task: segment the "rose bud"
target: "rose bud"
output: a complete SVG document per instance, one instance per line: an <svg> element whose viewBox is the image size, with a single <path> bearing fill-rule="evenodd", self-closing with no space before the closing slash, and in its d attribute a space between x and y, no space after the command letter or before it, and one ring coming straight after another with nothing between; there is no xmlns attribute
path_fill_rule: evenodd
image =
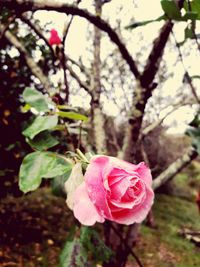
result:
<svg viewBox="0 0 200 267"><path fill-rule="evenodd" d="M53 28L50 32L49 44L52 46L54 45L58 45L61 44L61 40L59 36L58 37L58 32L54 29Z"/></svg>

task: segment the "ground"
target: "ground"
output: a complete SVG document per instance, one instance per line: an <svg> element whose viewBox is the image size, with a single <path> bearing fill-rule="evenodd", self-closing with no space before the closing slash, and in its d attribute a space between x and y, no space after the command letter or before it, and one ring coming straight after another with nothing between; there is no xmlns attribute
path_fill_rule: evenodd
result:
<svg viewBox="0 0 200 267"><path fill-rule="evenodd" d="M20 198L8 197L2 200L0 204L0 267L10 267L14 266L23 267L58 267L58 256L61 249L67 236L70 225L74 224L74 220L71 211L68 210L65 204L65 199L56 197L52 195L49 189L43 188ZM156 228L152 229L143 225L139 236L138 243L135 251L140 257L144 267L189 267L200 266L200 248L196 247L195 245L178 234L181 229L187 226L194 230L200 230L200 217L193 195L193 189L184 186L185 173L178 177L174 180L188 192L187 197L183 196L169 196L162 194L157 194L153 211L155 219ZM134 260L130 257L127 267L136 267Z"/></svg>

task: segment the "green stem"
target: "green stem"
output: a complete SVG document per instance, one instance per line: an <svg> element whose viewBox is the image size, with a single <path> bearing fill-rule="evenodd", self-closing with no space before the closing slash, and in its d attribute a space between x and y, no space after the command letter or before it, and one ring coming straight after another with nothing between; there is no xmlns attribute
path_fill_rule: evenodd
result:
<svg viewBox="0 0 200 267"><path fill-rule="evenodd" d="M84 160L83 161L89 164L89 161L88 160L82 152L78 149L76 149L76 151L80 158Z"/></svg>

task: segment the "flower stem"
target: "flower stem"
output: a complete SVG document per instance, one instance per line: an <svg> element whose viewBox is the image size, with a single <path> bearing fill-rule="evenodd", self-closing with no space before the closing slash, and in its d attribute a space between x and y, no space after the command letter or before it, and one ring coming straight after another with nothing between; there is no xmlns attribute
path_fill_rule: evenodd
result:
<svg viewBox="0 0 200 267"><path fill-rule="evenodd" d="M88 160L82 152L78 149L76 149L76 151L80 158L84 160L83 161L89 164L89 161Z"/></svg>
<svg viewBox="0 0 200 267"><path fill-rule="evenodd" d="M141 262L139 258L132 249L126 242L121 234L115 227L115 226L112 225L112 222L110 225L113 230L119 237L121 241L128 250L130 254L134 257L138 265L138 266L143 267L144 267Z"/></svg>

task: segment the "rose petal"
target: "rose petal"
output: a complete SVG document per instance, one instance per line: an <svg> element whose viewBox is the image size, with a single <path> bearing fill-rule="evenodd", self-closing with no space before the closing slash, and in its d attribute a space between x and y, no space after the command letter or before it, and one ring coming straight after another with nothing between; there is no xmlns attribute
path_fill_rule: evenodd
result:
<svg viewBox="0 0 200 267"><path fill-rule="evenodd" d="M133 164L117 158L113 157L109 157L110 161L111 165L112 163L112 168L115 167L119 168L128 172L132 172L136 170L137 169L137 165Z"/></svg>
<svg viewBox="0 0 200 267"><path fill-rule="evenodd" d="M104 186L104 182L103 177L107 176L106 175L109 158L110 157L104 156L94 156L92 158L84 176L88 194L92 202L93 202L99 213L102 213L104 217L109 218L107 219L111 218L111 213L108 205L106 196L108 194L105 187Z"/></svg>
<svg viewBox="0 0 200 267"><path fill-rule="evenodd" d="M131 210L125 209L118 212L114 212L112 213L113 217L113 221L117 222L117 223L129 225L135 223L141 223L146 217L151 208L152 204L153 204L154 194L151 188L147 188L146 191L146 197L144 201L143 202L132 209Z"/></svg>
<svg viewBox="0 0 200 267"><path fill-rule="evenodd" d="M139 177L140 175L140 178L144 180L147 185L151 186L152 184L152 177L150 169L148 168L144 162L142 162L138 164L137 167L136 172L137 170Z"/></svg>
<svg viewBox="0 0 200 267"><path fill-rule="evenodd" d="M89 226L93 225L97 222L103 222L106 220L101 216L100 216L91 200L90 199L86 190L86 186L84 181L76 190L74 194L74 207L73 209L74 215L81 224Z"/></svg>
<svg viewBox="0 0 200 267"><path fill-rule="evenodd" d="M71 173L68 179L65 183L65 190L67 194L67 198L66 202L69 208L72 209L73 209L74 199L74 193L78 186L81 185L84 179L82 171L82 166L80 162L77 162L72 169Z"/></svg>
<svg viewBox="0 0 200 267"><path fill-rule="evenodd" d="M126 192L128 188L131 184L130 179L132 178L128 177L124 177L124 178L110 186L111 195L111 199L118 200L120 200Z"/></svg>
<svg viewBox="0 0 200 267"><path fill-rule="evenodd" d="M118 168L113 168L112 166L110 167L111 171L107 174L107 177L104 177L108 179L108 183L110 187L111 186L116 183L123 179L125 175L126 177L128 174L127 172L123 170Z"/></svg>

